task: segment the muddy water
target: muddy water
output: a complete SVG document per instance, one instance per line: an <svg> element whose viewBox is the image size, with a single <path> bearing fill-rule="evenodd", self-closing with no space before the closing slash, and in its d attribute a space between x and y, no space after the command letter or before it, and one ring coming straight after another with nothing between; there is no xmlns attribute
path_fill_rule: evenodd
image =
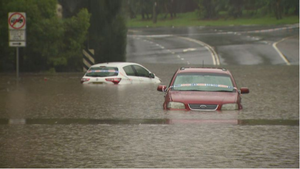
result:
<svg viewBox="0 0 300 169"><path fill-rule="evenodd" d="M157 85L130 85L84 86L80 84L81 73L68 73L52 75L42 74L21 74L21 80L17 84L15 80L15 74L0 74L0 167L97 167L170 167L174 168L187 167L212 167L247 168L260 167L282 167L286 168L299 167L299 66L226 66L234 75L239 87L249 87L251 93L243 96L243 111L218 112L196 112L166 111L162 110L163 94L156 91ZM175 70L182 65L154 64L143 64L159 76L162 80L162 84L168 84Z"/></svg>

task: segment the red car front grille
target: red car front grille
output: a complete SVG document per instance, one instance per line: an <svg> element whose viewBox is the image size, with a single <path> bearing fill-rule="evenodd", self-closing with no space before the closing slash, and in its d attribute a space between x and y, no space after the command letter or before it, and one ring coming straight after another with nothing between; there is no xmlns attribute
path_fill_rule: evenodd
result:
<svg viewBox="0 0 300 169"><path fill-rule="evenodd" d="M214 104L188 104L190 108L190 109L195 110L212 111L217 109L218 107L218 105Z"/></svg>

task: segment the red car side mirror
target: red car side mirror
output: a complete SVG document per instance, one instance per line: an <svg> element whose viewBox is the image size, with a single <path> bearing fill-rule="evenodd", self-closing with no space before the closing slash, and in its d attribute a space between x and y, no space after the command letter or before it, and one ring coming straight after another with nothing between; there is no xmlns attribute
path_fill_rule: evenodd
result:
<svg viewBox="0 0 300 169"><path fill-rule="evenodd" d="M164 92L165 92L167 87L165 86L167 85L160 85L157 87L157 91Z"/></svg>
<svg viewBox="0 0 300 169"><path fill-rule="evenodd" d="M246 87L242 87L240 88L241 94L248 94L249 93L249 89Z"/></svg>

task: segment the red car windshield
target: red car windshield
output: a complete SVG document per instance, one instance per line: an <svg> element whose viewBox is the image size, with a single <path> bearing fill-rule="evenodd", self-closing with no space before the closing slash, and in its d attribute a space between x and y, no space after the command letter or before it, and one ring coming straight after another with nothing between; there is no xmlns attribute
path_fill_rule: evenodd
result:
<svg viewBox="0 0 300 169"><path fill-rule="evenodd" d="M119 72L117 67L91 67L87 72L85 76L96 77L104 77L113 76L117 76Z"/></svg>
<svg viewBox="0 0 300 169"><path fill-rule="evenodd" d="M231 92L235 89L233 85L232 81L229 75L217 74L207 74L195 73L189 74L185 73L183 74L178 74L175 79L173 85L171 86L172 90L191 91L218 91Z"/></svg>

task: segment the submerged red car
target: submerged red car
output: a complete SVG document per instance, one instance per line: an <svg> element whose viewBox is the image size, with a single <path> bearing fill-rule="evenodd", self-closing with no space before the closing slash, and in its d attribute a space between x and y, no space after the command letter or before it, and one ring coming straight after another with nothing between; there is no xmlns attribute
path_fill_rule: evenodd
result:
<svg viewBox="0 0 300 169"><path fill-rule="evenodd" d="M249 93L249 89L246 87L242 87L238 89L235 81L232 75L229 70L221 68L186 68L182 67L175 72L168 87L165 85L159 85L157 88L158 91L165 92L165 100L163 104L163 108L167 110L193 110L206 111L235 110L239 110L243 108L241 104L241 94L245 94Z"/></svg>

